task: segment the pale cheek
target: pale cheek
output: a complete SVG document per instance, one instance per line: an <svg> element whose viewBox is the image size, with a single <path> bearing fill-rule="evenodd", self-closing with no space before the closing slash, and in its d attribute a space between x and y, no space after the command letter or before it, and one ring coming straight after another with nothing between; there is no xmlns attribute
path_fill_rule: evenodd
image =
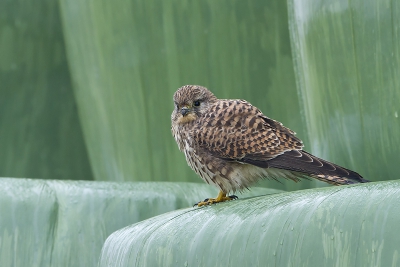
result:
<svg viewBox="0 0 400 267"><path fill-rule="evenodd" d="M196 118L197 117L193 114L188 114L188 115L180 117L179 119L178 117L178 122L179 124L183 124L191 122L195 120Z"/></svg>

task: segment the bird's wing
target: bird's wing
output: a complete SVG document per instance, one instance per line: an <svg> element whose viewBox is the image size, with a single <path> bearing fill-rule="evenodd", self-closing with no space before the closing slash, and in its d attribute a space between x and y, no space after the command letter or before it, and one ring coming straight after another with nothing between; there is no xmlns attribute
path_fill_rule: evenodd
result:
<svg viewBox="0 0 400 267"><path fill-rule="evenodd" d="M303 146L302 141L296 137L294 132L284 126L279 122L271 119L262 114L260 110L243 100L221 100L209 109L207 113L201 118L191 134L198 148L219 158L247 163L261 167L268 167L267 161L276 157L287 151L296 150L301 150Z"/></svg>
<svg viewBox="0 0 400 267"><path fill-rule="evenodd" d="M303 146L302 141L296 137L294 132L284 126L279 122L271 119L262 114L258 109L247 102L243 100L220 100L217 104L210 108L209 112L199 120L191 135L196 144L196 149L200 150L222 159L246 163L264 168L270 167L303 173L314 178L336 185L369 182L357 173L327 161L314 156L302 150Z"/></svg>
<svg viewBox="0 0 400 267"><path fill-rule="evenodd" d="M359 174L353 171L330 162L317 157L303 150L292 150L285 152L281 155L268 161L268 166L271 167L281 169L290 170L303 173L309 176L334 185L349 184L370 182L365 179Z"/></svg>

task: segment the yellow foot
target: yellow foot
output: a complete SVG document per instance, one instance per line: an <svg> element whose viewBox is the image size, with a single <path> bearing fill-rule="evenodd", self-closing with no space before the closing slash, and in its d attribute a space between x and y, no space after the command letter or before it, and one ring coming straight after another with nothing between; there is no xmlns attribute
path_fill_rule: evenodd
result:
<svg viewBox="0 0 400 267"><path fill-rule="evenodd" d="M220 191L217 197L215 198L208 198L203 201L201 201L193 205L196 206L196 205L199 207L207 205L215 204L216 203L223 202L231 200L237 199L238 197L234 195L229 196L225 196L227 195L221 191Z"/></svg>

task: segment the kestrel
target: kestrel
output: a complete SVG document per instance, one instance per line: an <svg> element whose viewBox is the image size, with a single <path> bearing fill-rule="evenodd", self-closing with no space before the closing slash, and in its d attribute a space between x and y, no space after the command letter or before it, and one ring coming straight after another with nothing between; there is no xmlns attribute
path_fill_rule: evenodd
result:
<svg viewBox="0 0 400 267"><path fill-rule="evenodd" d="M171 130L180 150L184 153L188 164L206 183L211 184L219 188L220 192L216 198L210 198L196 204L200 206L231 200L237 198L236 196L227 196L228 193L247 188L252 184L263 178L270 178L274 179L283 178L290 179L296 182L303 178L314 178L335 185L341 185L370 182L355 172L314 156L303 150L303 142L296 137L294 132L277 121L267 117L257 108L244 100L219 99L205 87L194 85L187 85L178 89L173 96L175 107L171 115L172 125Z"/></svg>

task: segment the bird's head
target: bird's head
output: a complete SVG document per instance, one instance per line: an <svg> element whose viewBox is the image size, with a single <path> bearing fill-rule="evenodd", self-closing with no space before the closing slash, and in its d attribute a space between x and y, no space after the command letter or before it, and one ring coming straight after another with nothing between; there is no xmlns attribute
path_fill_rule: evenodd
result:
<svg viewBox="0 0 400 267"><path fill-rule="evenodd" d="M201 86L195 85L185 85L177 90L174 95L173 99L175 107L171 117L173 123L182 124L188 123L194 121L199 117L205 114L210 106L218 100L213 93L212 93L206 88Z"/></svg>

